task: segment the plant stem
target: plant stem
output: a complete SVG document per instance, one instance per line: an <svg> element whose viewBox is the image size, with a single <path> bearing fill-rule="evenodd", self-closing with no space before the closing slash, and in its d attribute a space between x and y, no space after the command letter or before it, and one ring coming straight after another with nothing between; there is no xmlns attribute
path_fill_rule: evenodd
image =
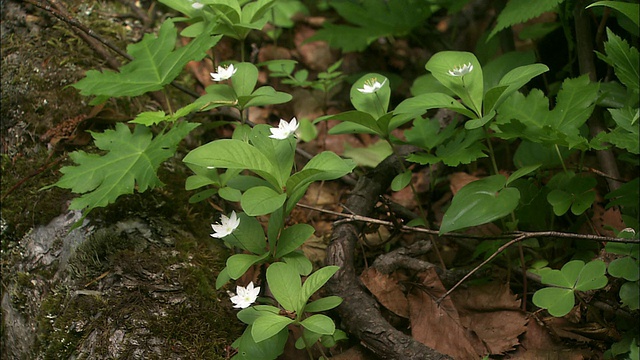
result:
<svg viewBox="0 0 640 360"><path fill-rule="evenodd" d="M414 200L418 207L419 215L423 222L425 227L429 224L427 219L426 214L423 208L416 189L410 180L409 185L413 195ZM394 155L395 155L399 162L404 174L408 170L403 161L398 154L394 145L388 138L385 139L390 146ZM430 235L430 239L433 245L434 250L438 259L443 270L446 270L446 266L442 257L440 253L434 237Z"/></svg>
<svg viewBox="0 0 640 360"><path fill-rule="evenodd" d="M554 145L557 154L559 158L561 164L565 173L569 172L568 171L565 164L561 154L559 148L557 144Z"/></svg>
<svg viewBox="0 0 640 360"><path fill-rule="evenodd" d="M492 144L491 139L488 128L484 126L485 137L486 135L486 141L489 149L489 153L494 173L494 174L498 175L499 171L495 158L495 155Z"/></svg>

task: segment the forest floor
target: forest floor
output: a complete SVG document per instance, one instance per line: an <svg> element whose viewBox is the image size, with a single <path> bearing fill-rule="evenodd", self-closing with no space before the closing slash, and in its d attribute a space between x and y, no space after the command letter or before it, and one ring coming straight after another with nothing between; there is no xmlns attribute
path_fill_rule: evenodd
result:
<svg viewBox="0 0 640 360"><path fill-rule="evenodd" d="M55 187L41 190L59 179L61 166L70 165L69 151L94 149L88 130L99 131L129 120L142 111L161 109L159 102L150 96L108 102L104 107L94 108L70 84L82 79L86 70L108 68L108 61L74 32L69 24L32 5L14 1L2 1L2 66L1 143L3 311L10 307L23 327L33 326L38 332L23 342L17 339L20 332L3 322L3 356L20 354L26 358L61 359L77 354L98 358L228 359L233 353L231 343L243 332L225 290L215 291L215 279L229 251L209 236L211 223L233 208L220 198L189 205L190 192L183 189L188 170L179 159L189 150L208 141L231 136L232 126L215 127L216 122L234 120L234 112L217 111L195 118L204 124L184 141L178 155L160 168L160 177L167 185L146 193L121 197L116 204L92 212L84 231L92 240L81 246L65 270L32 258L27 266L24 255L40 229L51 229L53 220L67 212L72 193ZM365 227L355 262L360 280L376 298L387 320L403 332L457 358L468 358L484 349L503 358L536 359L540 358L595 359L619 336L615 329L575 312L570 317L557 319L523 306L522 274L514 274L499 262L478 273L474 287L464 287L439 307L432 300L442 286L435 270L382 272L370 264L387 251L413 245L429 237L371 224ZM420 47L404 39L376 42L364 53L340 54L321 42L304 43L317 29L320 17L306 17L284 33L277 46L258 35L250 38L252 62L276 59L296 59L314 75L343 58L342 71L352 77L368 72L392 74L395 87L391 102L396 104L410 95L411 81L424 72L425 61L443 45L433 41L431 48ZM299 147L311 155L327 149L356 160L359 165L353 178L313 185L302 202L312 208L340 212L356 180L391 154L375 137L367 135L326 135L331 123L320 123L317 138ZM70 0L63 3L75 19L123 49L157 27L167 10L155 2L143 1L141 9L127 0L91 2ZM260 80L293 95L291 103L252 110L248 119L255 124L277 124L278 119L310 119L351 109L347 82L333 89L327 103L313 90L290 87L262 72ZM490 172L481 166L440 175L434 190L431 168L416 169L413 176L414 185L434 221L442 218L445 205L455 191L467 183ZM323 264L335 221L341 217L304 207L295 210L288 222L312 224L317 232L302 248L315 265ZM439 257L431 251L420 255L422 261L468 271L477 264L472 255L477 241L448 241L441 244ZM372 217L395 221L391 207L415 211L418 207L409 187L397 193L387 192ZM211 60L189 64L179 82L200 93L211 82L209 74L214 68ZM473 50L475 38L487 24L486 15L468 19L466 28L451 41L458 50ZM354 339L332 350L337 359L376 358ZM217 62L238 58L238 44L224 39L211 54ZM187 103L189 96L171 88L166 95L176 103ZM458 316L452 322L428 320L433 313ZM483 225L474 234L497 234L497 228ZM301 355L289 345L283 358L297 359ZM432 21L444 29L452 20L443 16ZM301 155L296 159L300 168L308 160ZM59 235L57 246L65 243L65 235ZM418 289L433 288L430 295ZM607 222L618 221L613 213Z"/></svg>

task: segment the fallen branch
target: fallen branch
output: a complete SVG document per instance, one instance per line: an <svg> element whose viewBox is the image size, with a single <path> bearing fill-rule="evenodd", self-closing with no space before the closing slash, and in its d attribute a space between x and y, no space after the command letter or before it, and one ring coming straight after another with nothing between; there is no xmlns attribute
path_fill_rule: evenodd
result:
<svg viewBox="0 0 640 360"><path fill-rule="evenodd" d="M387 359L425 360L450 359L450 357L439 353L396 329L383 318L376 301L367 293L356 275L354 263L355 246L362 228L363 223L345 222L336 225L333 231L331 242L327 249L327 264L340 266L340 269L327 284L327 290L332 294L342 297L345 301L337 308L347 331L361 340L363 345L382 358ZM360 178L355 188L348 198L345 206L358 215L367 216L373 209L380 195L387 190L394 176L402 170L396 156L390 156L371 172Z"/></svg>

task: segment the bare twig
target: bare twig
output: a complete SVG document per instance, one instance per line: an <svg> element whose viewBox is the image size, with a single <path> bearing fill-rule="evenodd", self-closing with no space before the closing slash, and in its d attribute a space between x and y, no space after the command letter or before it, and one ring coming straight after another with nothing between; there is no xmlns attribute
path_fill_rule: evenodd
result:
<svg viewBox="0 0 640 360"><path fill-rule="evenodd" d="M419 232L442 237L469 238L484 240L493 239L510 239L524 237L525 239L532 238L548 238L553 237L604 242L631 243L640 244L640 240L628 239L604 236L596 235L568 233L554 231L534 232L517 231L498 235L492 235L488 236L457 233L451 233L439 234L438 230L433 230L417 227L402 225L398 229L413 232ZM347 214L315 207L298 202L297 206L311 210L338 216L344 219L336 221L336 225L344 222L363 222L391 227L398 227L392 222L355 214Z"/></svg>

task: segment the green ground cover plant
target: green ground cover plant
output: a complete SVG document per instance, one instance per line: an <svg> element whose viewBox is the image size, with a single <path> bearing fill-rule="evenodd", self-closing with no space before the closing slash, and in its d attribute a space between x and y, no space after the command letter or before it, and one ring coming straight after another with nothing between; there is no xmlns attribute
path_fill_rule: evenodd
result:
<svg viewBox="0 0 640 360"><path fill-rule="evenodd" d="M248 328L234 344L239 359L274 359L282 353L292 325L302 329L295 345L301 349L321 345L329 348L347 336L325 312L340 305L343 299L333 296L308 301L339 269L333 265L316 269L299 249L315 232L309 224L288 225L286 220L312 183L335 180L352 172L358 164L331 151L318 152L300 170L293 166L299 140L313 140L315 125L324 121L341 121L328 134L371 134L387 143L394 154L407 144L417 149L404 159L402 172L391 182L392 192L410 187L420 207L412 176L416 168L442 166L448 168L487 166L491 174L461 187L448 205L437 230L439 236L494 222L507 235L530 231L578 229L578 224L586 223L606 179L595 177L584 161L589 154L609 151L633 174L625 185L610 177L604 202L606 207L619 207L626 229L615 229L617 240L582 253L575 247L554 258L558 245L539 236L519 246L521 267L539 275L543 286L532 295L533 304L556 318L567 315L585 295L605 288L612 281L619 282L618 304L637 315L639 286L638 224L639 82L638 49L626 39L637 39L637 4L616 1L580 2L577 10L614 11L620 25L616 31L606 28L606 40L596 57L613 69L608 81L597 81L588 73L565 76L543 89L531 88L532 81L546 77L551 68L532 57L508 51L487 61L469 51L438 51L423 65L427 73L415 81L411 96L396 103L391 100L393 78L377 72L361 74L352 82L349 94L352 110L316 118L315 123L281 119L278 126L249 124L247 114L252 108L287 103L293 96L267 85L258 87L259 65L290 86L315 88L326 95L346 79L337 61L314 79L293 60L276 60L256 65L247 61L244 49L239 60L220 63L203 95L175 110L142 112L132 121L133 131L123 123L102 133L91 133L101 154L71 153L75 166L64 167L56 186L78 193L70 208L86 211L115 202L118 197L162 185L156 173L159 166L175 154L178 143L200 124L191 121L192 115L221 107L237 108L241 116L230 139L216 139L191 150L182 160L194 173L185 180L186 189L196 191L189 202L203 201L215 196L238 205L239 213L223 214L212 235L237 252L229 256L216 281L217 289L241 278L254 265L266 268L262 286L237 287L238 317ZM166 88L181 72L188 61L199 61L224 37L240 41L242 50L251 31L260 31L268 24L276 28L290 26L285 15L307 9L303 2L270 0L184 1L164 0L160 2L185 16L165 19L156 36L149 34L126 50L133 60L116 72L91 70L74 87L98 105L113 97L132 97ZM327 22L311 40L323 40L345 52L364 51L375 39L407 36L439 10L458 11L464 1L327 1L346 25ZM571 17L568 1L525 1L509 0L485 38L489 41L503 31L548 11L556 11L562 20ZM638 332L629 329L621 341L612 344L606 355L638 359ZM506 244L507 240L483 240L473 255L481 257ZM432 112L441 108L457 114L449 124L441 124ZM601 113L607 128L595 133L589 130L594 113ZM433 228L423 209L409 225ZM178 22L188 24L179 34L192 40L186 45L176 48ZM598 258L605 254L616 257L608 263ZM267 219L265 231L258 218ZM270 30L272 40L279 32Z"/></svg>

